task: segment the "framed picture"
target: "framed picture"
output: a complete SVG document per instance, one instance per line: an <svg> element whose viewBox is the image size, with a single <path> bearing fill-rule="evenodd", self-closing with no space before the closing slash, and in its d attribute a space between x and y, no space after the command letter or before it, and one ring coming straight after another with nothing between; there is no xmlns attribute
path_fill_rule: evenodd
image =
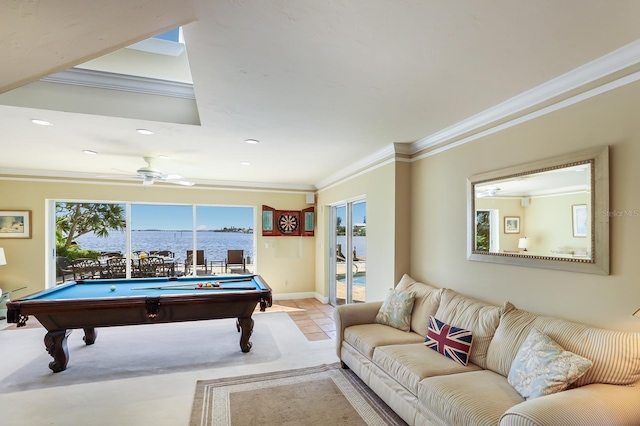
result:
<svg viewBox="0 0 640 426"><path fill-rule="evenodd" d="M572 219L573 237L587 237L588 221L587 219L588 213L586 204L580 204L578 205L572 205Z"/></svg>
<svg viewBox="0 0 640 426"><path fill-rule="evenodd" d="M507 234L519 234L520 232L520 217L510 216L505 216L504 219L504 233Z"/></svg>
<svg viewBox="0 0 640 426"><path fill-rule="evenodd" d="M31 239L31 210L0 210L0 238L22 238Z"/></svg>

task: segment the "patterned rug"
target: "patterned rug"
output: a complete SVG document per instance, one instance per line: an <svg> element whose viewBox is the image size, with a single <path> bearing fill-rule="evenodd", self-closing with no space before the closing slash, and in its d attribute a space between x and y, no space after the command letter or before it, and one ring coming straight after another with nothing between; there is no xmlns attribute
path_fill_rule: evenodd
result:
<svg viewBox="0 0 640 426"><path fill-rule="evenodd" d="M213 425L219 426L270 425L342 425L346 426L363 425L407 425L350 370L343 370L338 362L334 364L287 371L213 380L202 380L197 382L190 426Z"/></svg>

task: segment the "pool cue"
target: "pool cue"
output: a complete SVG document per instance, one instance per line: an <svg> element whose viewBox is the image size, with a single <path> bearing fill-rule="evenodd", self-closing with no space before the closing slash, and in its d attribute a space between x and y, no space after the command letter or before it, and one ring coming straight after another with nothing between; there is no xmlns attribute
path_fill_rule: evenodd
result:
<svg viewBox="0 0 640 426"><path fill-rule="evenodd" d="M157 287L135 288L130 289L132 290L160 290L167 289L172 290L170 289L177 290L255 290L258 288L249 286L237 287L200 287L197 286L193 287L184 287L180 288L176 287L169 288L165 287Z"/></svg>
<svg viewBox="0 0 640 426"><path fill-rule="evenodd" d="M144 287L132 288L132 290L155 289L176 288L189 286L192 284L181 283L183 284L176 284L159 286L149 287ZM251 281L253 277L244 277L246 278L233 279L221 281L202 281L202 283L216 283L220 285L223 283L234 282L242 282ZM197 286L197 282L195 285Z"/></svg>
<svg viewBox="0 0 640 426"><path fill-rule="evenodd" d="M179 285L156 286L154 287L141 287L131 288L131 290L153 290L174 289L178 290L183 289L185 290L196 289L196 290L203 289L232 290L240 290L257 289L253 286L231 287L215 286L208 287L204 286L200 287L196 285L181 284Z"/></svg>

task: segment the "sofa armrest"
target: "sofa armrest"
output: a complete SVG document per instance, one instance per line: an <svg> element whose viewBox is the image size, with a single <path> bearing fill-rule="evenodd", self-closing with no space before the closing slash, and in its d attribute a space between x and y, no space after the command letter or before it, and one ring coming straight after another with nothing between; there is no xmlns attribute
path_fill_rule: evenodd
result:
<svg viewBox="0 0 640 426"><path fill-rule="evenodd" d="M529 400L514 406L503 414L499 426L550 425L638 425L640 420L640 381L634 386L626 386L602 384L592 384Z"/></svg>
<svg viewBox="0 0 640 426"><path fill-rule="evenodd" d="M338 306L334 311L333 316L336 327L336 348L338 357L340 357L341 347L344 331L348 326L363 324L372 324L383 302L379 301L380 302L371 302L354 304L342 305Z"/></svg>

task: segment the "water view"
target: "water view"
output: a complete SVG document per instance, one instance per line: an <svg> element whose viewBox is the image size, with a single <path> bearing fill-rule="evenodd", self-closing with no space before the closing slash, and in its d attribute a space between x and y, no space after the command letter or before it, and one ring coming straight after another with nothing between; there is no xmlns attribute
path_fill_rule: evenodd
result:
<svg viewBox="0 0 640 426"><path fill-rule="evenodd" d="M142 251L146 252L158 250L168 250L174 252L178 263L183 263L186 259L186 251L193 249L193 231L133 231L131 233L131 241L132 251ZM245 256L250 256L253 262L254 257L253 246L253 240L254 234L235 232L197 232L197 250L204 250L207 261L216 260L224 260L227 256L227 250L242 249ZM94 250L103 252L114 251L126 252L126 232L111 231L107 238L100 238L93 234L88 234L78 237L76 241L82 249Z"/></svg>

